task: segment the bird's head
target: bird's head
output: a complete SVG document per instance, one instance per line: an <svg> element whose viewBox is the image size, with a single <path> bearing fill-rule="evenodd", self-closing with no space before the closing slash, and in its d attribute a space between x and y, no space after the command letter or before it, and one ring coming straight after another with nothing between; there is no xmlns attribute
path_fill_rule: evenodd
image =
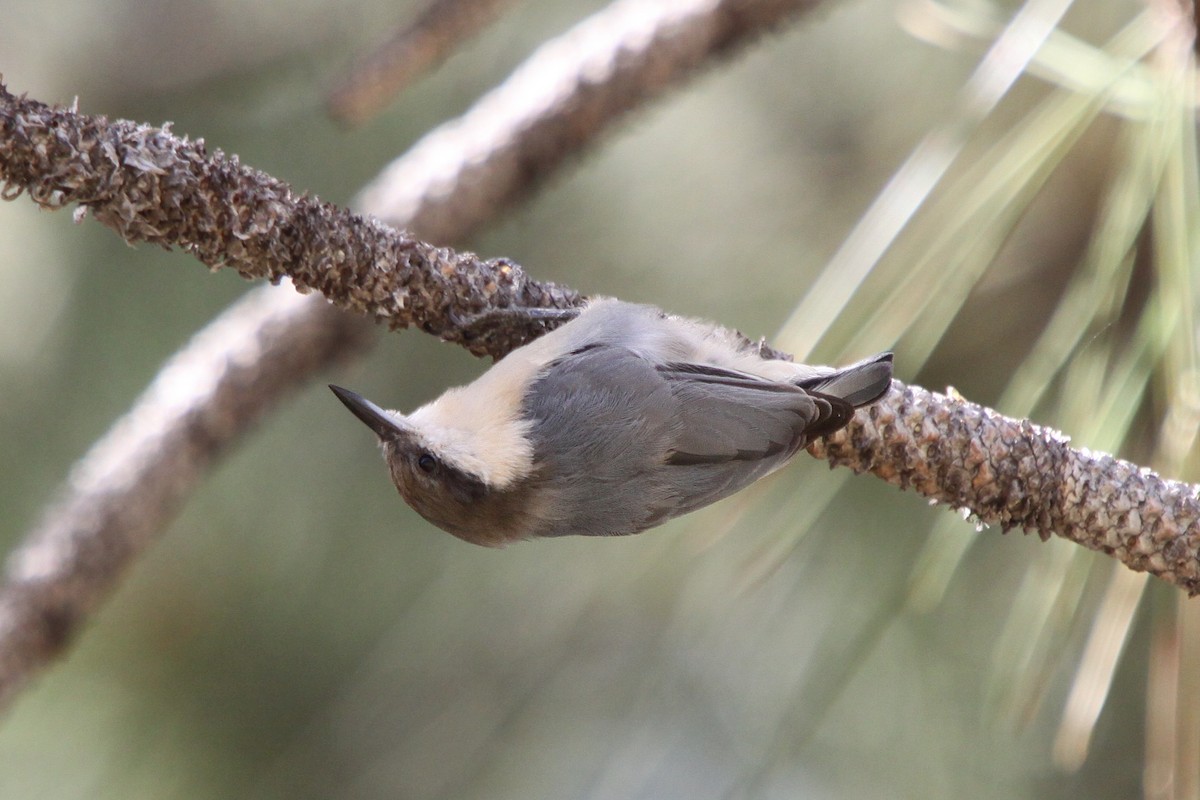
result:
<svg viewBox="0 0 1200 800"><path fill-rule="evenodd" d="M515 489L524 475L514 475L506 460L487 459L488 436L474 427L481 420L463 419L461 425L448 426L440 422L433 403L407 416L381 407L352 391L331 385L331 389L343 404L377 435L393 482L404 500L426 520L460 538L478 544L497 546L517 537L510 532Z"/></svg>

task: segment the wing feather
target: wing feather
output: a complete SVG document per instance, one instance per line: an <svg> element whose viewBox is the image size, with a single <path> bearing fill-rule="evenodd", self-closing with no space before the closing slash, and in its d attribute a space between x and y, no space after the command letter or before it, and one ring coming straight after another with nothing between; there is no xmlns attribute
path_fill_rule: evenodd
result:
<svg viewBox="0 0 1200 800"><path fill-rule="evenodd" d="M789 457L805 444L807 431L834 416L834 407L829 398L813 394L794 385L770 381L756 376L693 364L664 364L657 370L669 384L673 394L680 402L677 436L667 463L680 465L715 464L733 461L753 461L780 456Z"/></svg>

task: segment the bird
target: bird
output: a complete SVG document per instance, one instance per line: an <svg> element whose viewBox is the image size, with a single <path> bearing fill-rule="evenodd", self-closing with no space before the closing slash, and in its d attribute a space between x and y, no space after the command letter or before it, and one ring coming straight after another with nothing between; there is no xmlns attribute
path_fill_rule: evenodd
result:
<svg viewBox="0 0 1200 800"><path fill-rule="evenodd" d="M339 400L377 435L391 478L404 500L430 523L467 542L496 548L516 541L566 535L615 536L638 533L725 498L787 464L807 443L845 427L858 409L876 402L892 385L893 354L887 351L839 369L761 357L757 347L732 330L708 322L667 313L654 306L604 298L590 301L571 321L506 355L468 385L452 389L407 415L384 409L351 390L329 385Z"/></svg>

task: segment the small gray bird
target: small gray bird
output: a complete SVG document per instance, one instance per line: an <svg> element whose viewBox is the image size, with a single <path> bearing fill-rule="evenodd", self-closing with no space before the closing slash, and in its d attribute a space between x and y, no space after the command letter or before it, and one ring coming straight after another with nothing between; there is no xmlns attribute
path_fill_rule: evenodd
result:
<svg viewBox="0 0 1200 800"><path fill-rule="evenodd" d="M650 306L606 299L590 302L574 320L507 355L469 385L452 389L407 416L383 409L347 389L330 386L339 399L378 435L393 481L406 502L431 523L468 542L497 547L516 540L572 534L599 536L635 534L728 496L787 463L807 442L845 427L856 409L880 399L891 384L892 354L886 352L839 370L764 359L732 331L701 321L670 315Z"/></svg>

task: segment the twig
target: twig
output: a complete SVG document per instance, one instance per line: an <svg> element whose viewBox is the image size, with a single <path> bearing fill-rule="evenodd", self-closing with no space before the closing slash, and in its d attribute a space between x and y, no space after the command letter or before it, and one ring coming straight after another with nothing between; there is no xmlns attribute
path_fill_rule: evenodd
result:
<svg viewBox="0 0 1200 800"><path fill-rule="evenodd" d="M174 457L161 447L126 448L124 458L108 457L108 478L91 484L67 483L60 500L28 535L10 561L13 578L0 589L0 708L62 649L135 559L172 518L179 504L201 479L213 456L225 449L283 398L283 382L260 381L247 391L245 373L220 369L193 377L193 407L208 410L203 416L188 415L150 391L139 399L134 409L92 450L113 452L106 443L133 419L158 419L163 443L174 442L197 459L170 470ZM626 33L630 40L612 42L622 52L643 52L642 103L681 80L670 69L686 72L739 44L746 45L781 21L785 14L820 5L814 0L720 0L680 0L656 5L661 15ZM506 160L519 153L519 170L484 170L485 179L455 162L489 161L490 155L460 147L479 138L464 130L447 127L423 145L438 151L452 178L443 180L423 167L412 172L432 181L416 195L437 200L437 213L427 217L424 205L412 207L410 221L392 209L388 216L399 226L427 230L436 222L446 241L459 240L488 218L474 210L456 219L453 198L471 189L492 197L515 197L529 192L571 154L551 151L543 141L526 152L521 148L522 130L492 129ZM331 337L328 347L303 358L310 346L301 331L311 324L335 326L360 322L349 315L337 314L316 298L305 298L293 309L294 298L268 288L254 291L221 318L247 316L247 332L278 326L274 353L267 359L255 336L228 339L200 334L193 342L195 362L242 364L250 371L270 368L272 362L287 365L297 386L358 346L359 336ZM581 87L578 98L567 93L541 112L556 119L553 127L577 132L558 139L562 147L582 149L621 118L593 76L586 76L590 61L562 61L560 68L578 75L566 84ZM672 62L644 49L647 41L682 51L687 57ZM538 131L537 115L517 113L505 118ZM510 184L507 188L469 186L463 182L481 180ZM129 481L128 475L170 476L170 480ZM82 561L71 553L91 553L100 547L106 555ZM183 446L198 438L208 443L201 451ZM127 529L126 513L137 514L138 526ZM632 80L633 65L627 62L623 80ZM680 21L681 9L692 9L692 16ZM597 14L623 13L620 5ZM382 214L368 202L362 210ZM403 161L390 171L403 175ZM80 464L95 463L90 453ZM224 327L220 319L209 328ZM481 125L492 121L473 117Z"/></svg>
<svg viewBox="0 0 1200 800"><path fill-rule="evenodd" d="M511 0L432 0L415 21L400 28L385 42L354 65L328 94L327 103L331 116L349 125L361 124L379 112L392 98L420 76L451 55L464 40L476 34L494 20Z"/></svg>

